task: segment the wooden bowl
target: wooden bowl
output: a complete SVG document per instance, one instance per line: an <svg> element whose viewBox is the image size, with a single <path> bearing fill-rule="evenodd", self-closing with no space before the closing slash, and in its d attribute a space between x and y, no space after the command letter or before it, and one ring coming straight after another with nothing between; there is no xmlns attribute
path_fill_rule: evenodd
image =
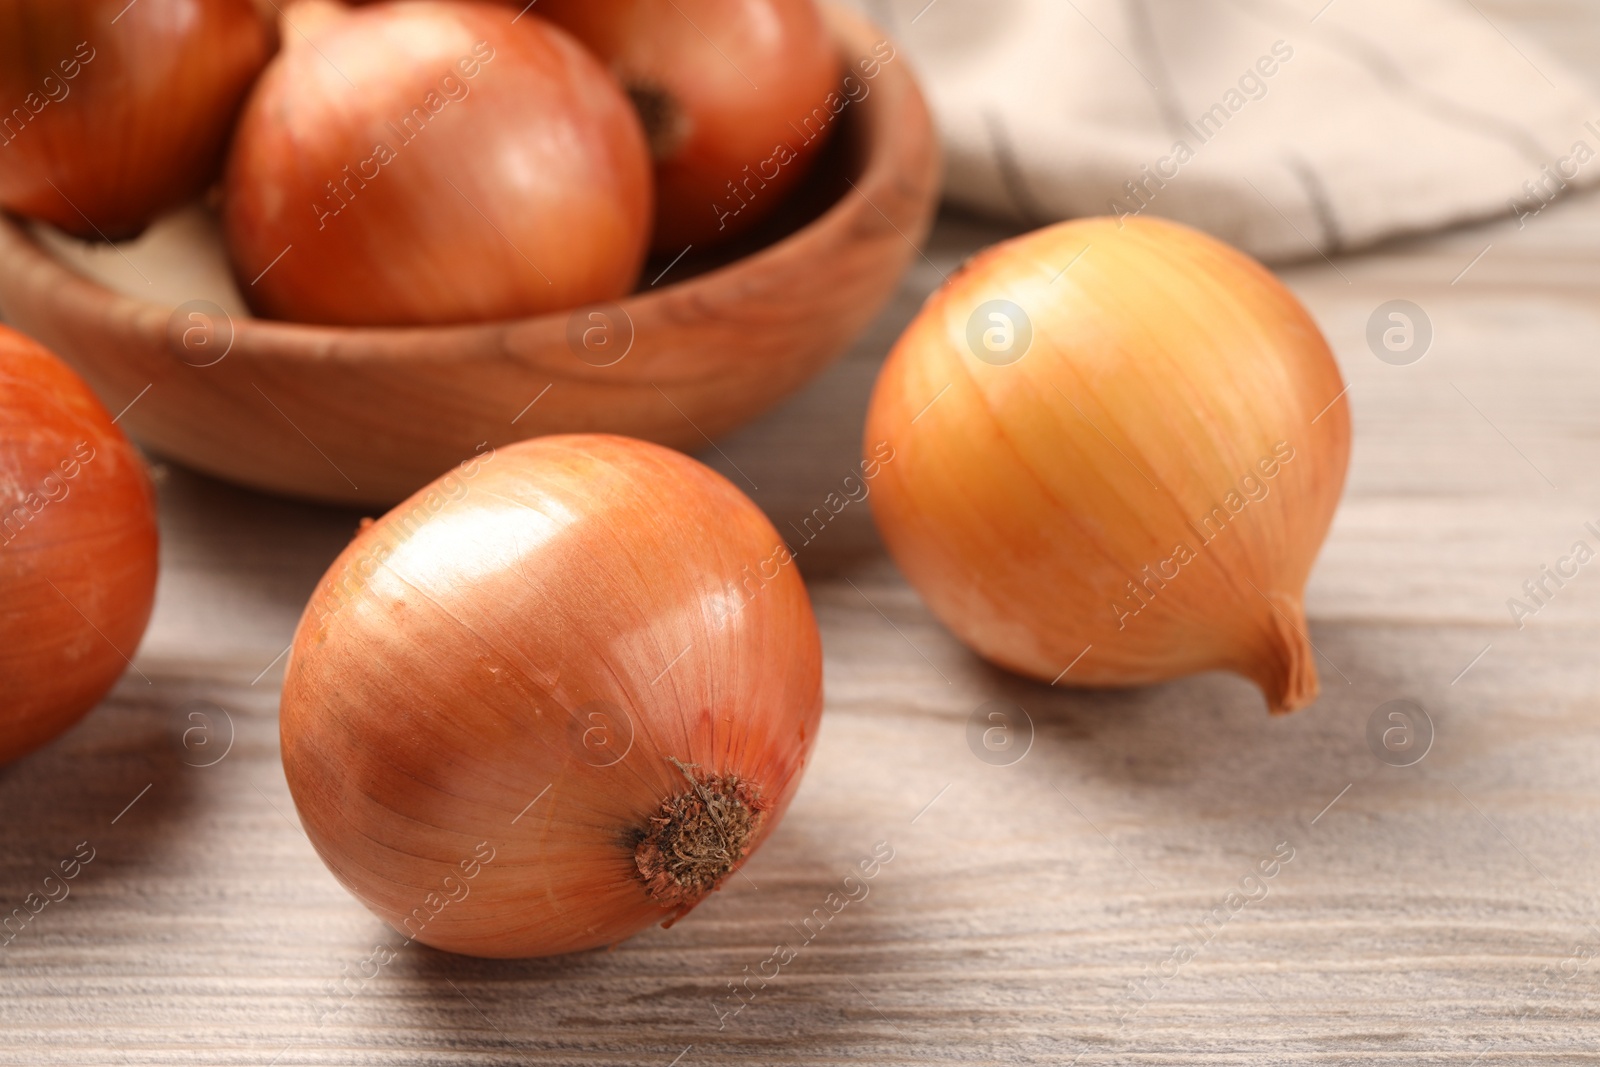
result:
<svg viewBox="0 0 1600 1067"><path fill-rule="evenodd" d="M940 160L928 110L902 54L866 79L861 66L885 36L854 14L831 7L827 13L851 72L869 91L839 111L830 143L800 193L772 220L734 248L648 265L638 291L608 308L457 327L375 329L310 326L250 318L235 296L193 306L186 299L231 291L213 225L185 255L168 257L166 276L150 277L126 246L93 252L97 262L125 263L146 279L120 288L165 296L159 301L115 291L64 263L64 241L0 216L0 315L51 348L76 368L115 412L130 404L120 423L151 450L200 470L262 490L332 502L384 505L399 501L481 447L552 433L607 430L693 450L767 410L842 353L887 301L929 227L937 198ZM628 338L632 341L621 360L608 362Z"/></svg>

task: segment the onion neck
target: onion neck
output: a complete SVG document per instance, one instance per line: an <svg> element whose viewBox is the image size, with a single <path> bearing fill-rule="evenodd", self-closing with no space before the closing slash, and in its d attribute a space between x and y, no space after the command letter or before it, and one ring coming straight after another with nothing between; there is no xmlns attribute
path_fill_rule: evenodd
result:
<svg viewBox="0 0 1600 1067"><path fill-rule="evenodd" d="M664 801L636 832L634 839L634 863L648 894L658 905L676 911L666 926L688 912L725 880L749 852L765 820L768 808L755 784L734 775L718 776L705 774L696 767L668 757L687 786Z"/></svg>
<svg viewBox="0 0 1600 1067"><path fill-rule="evenodd" d="M690 123L677 99L669 90L646 78L625 79L625 88L646 135L652 158L658 163L673 159L682 149L690 134Z"/></svg>
<svg viewBox="0 0 1600 1067"><path fill-rule="evenodd" d="M1268 595L1272 608L1265 617L1265 641L1254 662L1243 672L1261 688L1273 715L1287 714L1310 705L1318 695L1320 687L1315 666L1315 652L1307 634L1303 607L1299 597L1276 593Z"/></svg>

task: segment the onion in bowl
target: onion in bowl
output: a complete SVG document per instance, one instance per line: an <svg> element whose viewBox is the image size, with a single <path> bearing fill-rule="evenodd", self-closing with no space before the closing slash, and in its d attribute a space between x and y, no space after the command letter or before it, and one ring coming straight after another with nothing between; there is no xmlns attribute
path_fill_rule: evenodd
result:
<svg viewBox="0 0 1600 1067"><path fill-rule="evenodd" d="M234 120L247 91L269 57L269 27L247 0L6 0L0 16L0 208L47 222L78 237L114 240L135 236L159 214L194 197L215 181Z"/></svg>
<svg viewBox="0 0 1600 1067"><path fill-rule="evenodd" d="M628 90L645 124L655 162L659 205L654 241L655 251L675 256L688 244L709 245L730 239L772 213L803 177L836 125L834 118L849 98L834 40L813 0L542 0L535 11L571 31L610 66Z"/></svg>
<svg viewBox="0 0 1600 1067"><path fill-rule="evenodd" d="M288 10L284 52L269 67L246 105L227 167L223 225L240 286L259 315L311 323L367 326L465 323L522 317L619 297L632 289L647 249L653 201L645 136L625 96L600 64L565 33L536 18L510 19L505 8L478 3L401 2L357 9L311 0Z"/></svg>

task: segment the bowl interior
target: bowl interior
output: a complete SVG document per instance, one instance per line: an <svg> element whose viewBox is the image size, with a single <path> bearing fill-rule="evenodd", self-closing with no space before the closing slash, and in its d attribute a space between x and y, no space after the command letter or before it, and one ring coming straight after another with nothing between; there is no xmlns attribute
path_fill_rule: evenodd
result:
<svg viewBox="0 0 1600 1067"><path fill-rule="evenodd" d="M140 237L113 244L71 237L42 222L23 223L36 241L58 261L118 294L171 307L199 298L215 303L237 321L254 318L231 272L217 214L203 202L196 202L157 221ZM664 289L727 266L778 243L824 216L862 177L870 157L867 128L858 105L843 107L808 173L772 213L732 240L713 247L691 246L687 252L652 256L646 263L630 295ZM406 329L453 329L447 326Z"/></svg>

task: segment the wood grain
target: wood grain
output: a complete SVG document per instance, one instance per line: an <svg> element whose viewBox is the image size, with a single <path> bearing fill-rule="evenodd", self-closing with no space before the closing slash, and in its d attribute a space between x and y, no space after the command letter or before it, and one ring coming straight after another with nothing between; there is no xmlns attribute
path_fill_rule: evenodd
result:
<svg viewBox="0 0 1600 1067"><path fill-rule="evenodd" d="M277 758L275 666L303 602L360 515L261 497L170 467L162 484L165 567L154 626L131 674L97 713L57 744L0 774L0 906L9 911L86 838L98 851L62 903L48 905L0 955L0 1063L31 1064L857 1064L1579 1064L1600 1062L1600 854L1599 572L1588 566L1518 631L1505 604L1600 517L1600 303L1600 198L1553 207L1520 231L1512 219L1283 272L1328 332L1347 378L1356 434L1351 484L1307 596L1326 691L1314 708L1270 722L1248 682L1217 674L1136 692L1078 692L1031 685L984 667L933 621L878 549L865 508L851 503L800 555L824 632L827 705L815 761L785 822L746 873L673 930L653 930L608 952L534 962L480 962L409 947L346 1003L326 988L395 936L335 885L296 826ZM887 346L943 272L1002 231L948 216L869 335L810 388L706 455L784 526L813 509L854 465L867 389ZM759 966L878 840L896 851L864 901L849 905L720 1031L730 981ZM1437 727L1432 751L1411 769L1379 763L1364 738L1373 709L1396 697L1420 701ZM1437 328L1433 350L1409 368L1379 363L1363 338L1371 311L1393 297L1417 301ZM996 697L1021 703L1036 724L1032 750L1011 768L981 764L964 740L971 711ZM1280 842L1295 856L1169 979L1162 968ZM211 701L232 717L234 744L220 763L192 734L187 701ZM1600 40L1587 6L1529 4L1561 40ZM1484 5L1505 26L1521 7Z"/></svg>

